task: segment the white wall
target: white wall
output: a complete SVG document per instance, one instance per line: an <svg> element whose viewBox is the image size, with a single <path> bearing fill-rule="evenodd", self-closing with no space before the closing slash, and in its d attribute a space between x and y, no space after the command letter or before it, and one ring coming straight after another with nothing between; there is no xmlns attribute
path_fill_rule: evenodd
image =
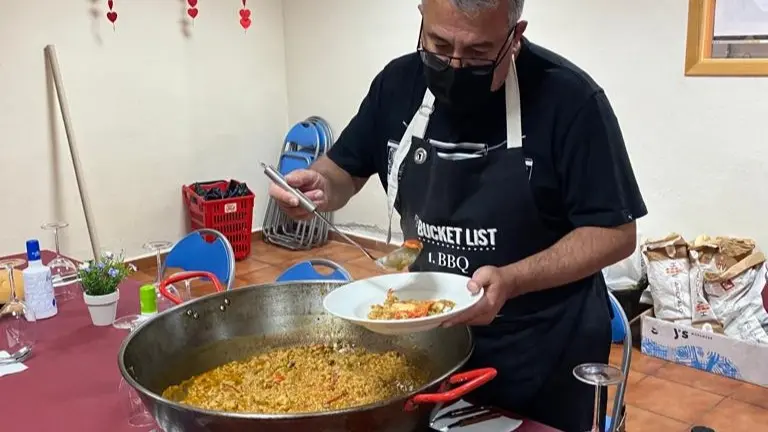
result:
<svg viewBox="0 0 768 432"><path fill-rule="evenodd" d="M768 245L768 226L764 223L768 202L761 187L768 183L768 149L763 138L768 101L768 78L685 78L683 72L688 1L672 0L641 2L633 0L528 0L524 16L530 23L527 35L534 41L563 54L586 70L606 89L620 120L633 164L651 214L640 223L643 233L654 236L677 230L690 238L701 233L754 236L762 245ZM420 20L416 7L419 0L362 1L358 0L285 0L285 26L289 91L289 120L296 121L315 113L326 117L340 131L355 112L373 77L390 59L414 49ZM337 220L385 226L386 201L378 181L372 181L348 207L337 213Z"/></svg>
<svg viewBox="0 0 768 432"><path fill-rule="evenodd" d="M238 24L240 0L199 1L200 14L188 37L183 34L181 21L186 19L183 0L115 0L115 9L119 15L115 32L104 16L107 1L71 0L3 0L0 16L0 183L2 190L0 209L0 255L23 250L25 239L38 236L46 247L52 247L52 239L38 227L46 221L64 219L72 225L62 233L63 252L78 257L90 257L90 248L59 111L47 88L43 49L48 43L56 46L99 237L104 248L124 248L128 256L142 255L141 244L151 239L177 240L185 230L180 188L182 184L231 176L247 183L257 193L255 225L261 224L265 203L266 180L256 166L259 160L276 160L287 123L287 97L283 39L282 4L280 0L249 0L253 23L247 34Z"/></svg>
<svg viewBox="0 0 768 432"><path fill-rule="evenodd" d="M286 0L284 4L286 60L289 86L289 118L291 122L299 121L310 115L320 115L330 122L337 136L356 112L374 77L388 62L416 47L420 18L415 0L324 0L319 2L311 0ZM335 220L340 225L350 224L350 231L376 238L384 238L386 234L387 216L386 196L378 179L373 178L347 206L335 214ZM401 231L396 214L392 231Z"/></svg>
<svg viewBox="0 0 768 432"><path fill-rule="evenodd" d="M59 112L48 88L42 51L45 44L56 44L89 193L103 248L124 248L129 256L142 254L141 243L154 239L176 240L185 230L180 188L183 183L231 176L247 182L256 193L255 227L261 224L265 203L266 182L255 165L260 160L275 161L288 124L314 114L326 117L338 133L354 114L374 75L391 59L414 49L418 32L417 0L284 0L250 0L254 23L246 35L236 22L240 0L200 1L200 15L188 38L181 32L182 0L116 0L119 19L115 32L103 16L104 1L63 0L32 3L20 0L4 0L0 22L0 184L4 186L0 214L0 255L21 250L25 239L38 236L50 248L52 240L39 227L43 222L62 219L72 224L62 235L64 252L78 257L89 257L89 246ZM526 10L531 39L567 56L590 72L606 89L621 121L635 168L651 213L640 225L645 234L659 235L675 229L690 237L700 233L749 235L768 245L768 229L761 223L768 206L760 191L768 173L763 167L768 149L759 138L768 104L761 96L768 90L768 78L685 78L682 74L687 1L665 0L650 3L627 0L529 1ZM356 231L381 237L386 223L385 197L376 179L335 218L343 223L369 226ZM100 7L95 20L90 12Z"/></svg>

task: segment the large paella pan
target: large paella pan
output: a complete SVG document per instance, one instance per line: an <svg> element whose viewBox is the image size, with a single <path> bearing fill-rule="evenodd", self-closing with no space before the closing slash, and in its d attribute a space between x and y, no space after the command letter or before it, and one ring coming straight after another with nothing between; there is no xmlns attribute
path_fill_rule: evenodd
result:
<svg viewBox="0 0 768 432"><path fill-rule="evenodd" d="M342 284L334 282L304 282L255 286L213 294L184 303L155 317L138 328L124 341L119 354L119 367L126 381L138 391L143 402L165 431L278 431L295 430L319 432L344 431L420 431L425 429L436 405L459 398L495 376L493 368L457 373L472 353L472 336L466 327L443 328L405 336L385 336L376 334L326 314L322 306L322 297ZM192 272L175 275L168 283L203 274Z"/></svg>

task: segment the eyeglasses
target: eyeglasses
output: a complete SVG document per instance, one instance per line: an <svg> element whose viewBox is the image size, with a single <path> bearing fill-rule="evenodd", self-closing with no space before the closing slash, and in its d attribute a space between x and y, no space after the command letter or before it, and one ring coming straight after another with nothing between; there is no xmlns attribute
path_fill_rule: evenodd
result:
<svg viewBox="0 0 768 432"><path fill-rule="evenodd" d="M464 69L475 75L488 75L493 73L500 59L504 57L511 47L510 38L514 32L516 26L513 26L508 33L504 43L495 59L483 59L464 57L457 57L438 53L425 49L422 44L423 28L423 22L422 20L417 46L417 50L420 54L422 60L425 65L430 68L437 71L443 71L450 67L453 62L457 62L460 68Z"/></svg>
<svg viewBox="0 0 768 432"><path fill-rule="evenodd" d="M494 60L484 59L464 58L456 57L435 53L420 47L418 50L422 60L425 65L430 68L437 71L443 71L451 67L451 64L455 61L459 63L459 68L464 69L475 75L487 75L493 73L496 63Z"/></svg>

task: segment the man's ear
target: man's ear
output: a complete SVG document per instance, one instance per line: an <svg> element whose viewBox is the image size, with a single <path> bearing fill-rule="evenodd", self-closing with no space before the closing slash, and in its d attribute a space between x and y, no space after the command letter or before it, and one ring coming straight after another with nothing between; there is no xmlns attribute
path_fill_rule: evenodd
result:
<svg viewBox="0 0 768 432"><path fill-rule="evenodd" d="M513 39L517 41L518 41L522 38L523 34L526 30L528 25L528 22L524 20L520 20L516 25L514 33L515 33Z"/></svg>

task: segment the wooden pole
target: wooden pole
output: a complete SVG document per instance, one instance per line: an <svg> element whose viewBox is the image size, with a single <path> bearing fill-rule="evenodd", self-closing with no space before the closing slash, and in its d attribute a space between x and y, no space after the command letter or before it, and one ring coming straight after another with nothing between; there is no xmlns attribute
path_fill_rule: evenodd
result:
<svg viewBox="0 0 768 432"><path fill-rule="evenodd" d="M83 176L82 169L70 116L68 104L64 88L56 52L55 46L51 45L47 45L44 49L44 53L52 74L58 101L68 143L78 189L84 214L94 260L99 257L100 247L96 230L95 223Z"/></svg>

